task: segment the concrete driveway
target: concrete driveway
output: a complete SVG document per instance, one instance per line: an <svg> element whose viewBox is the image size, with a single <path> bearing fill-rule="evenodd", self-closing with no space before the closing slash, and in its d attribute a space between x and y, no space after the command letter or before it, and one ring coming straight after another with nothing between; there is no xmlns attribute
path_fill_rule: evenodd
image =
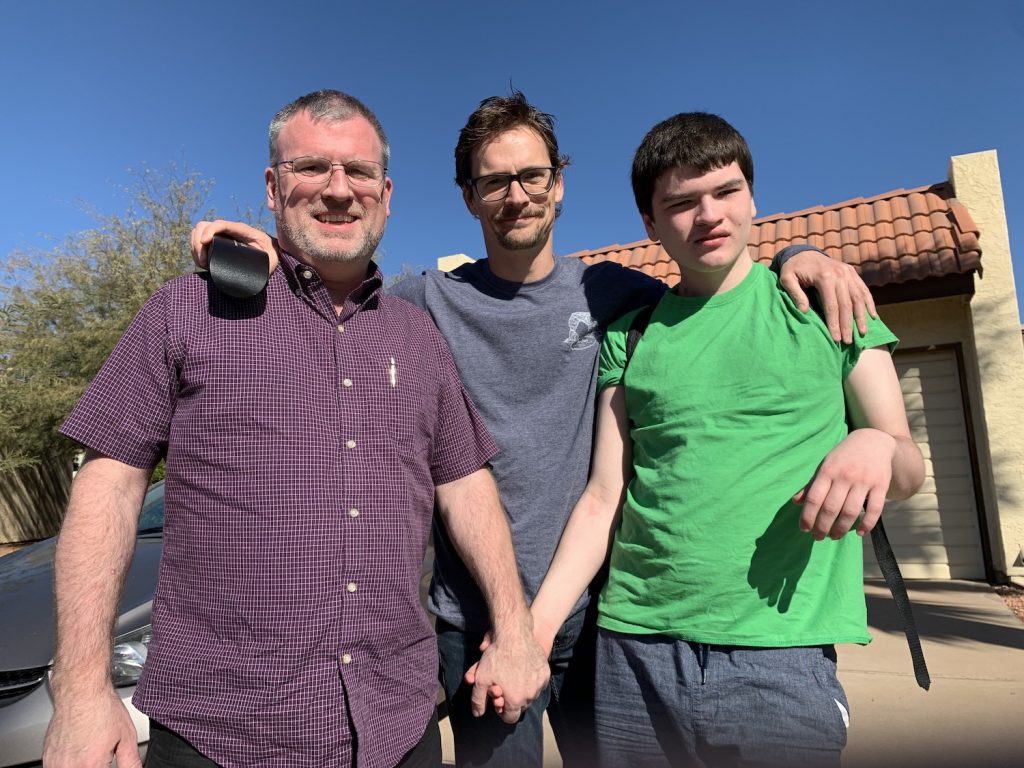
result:
<svg viewBox="0 0 1024 768"><path fill-rule="evenodd" d="M895 607L883 583L866 585L869 620L874 640L869 646L842 646L839 650L840 676L851 704L851 723L848 746L844 754L844 768L887 766L942 768L973 766L992 768L1024 766L1024 625L987 585L962 581L913 581L908 587L933 685L927 693L916 686L906 643Z"/></svg>
<svg viewBox="0 0 1024 768"><path fill-rule="evenodd" d="M933 686L926 693L916 685L905 638L893 602L883 583L866 583L869 622L874 640L869 646L839 646L839 673L852 707L849 740L843 759L844 768L966 768L1018 768L1024 765L1024 626L988 585L963 581L913 581L908 587ZM547 729L545 768L559 768L562 764ZM450 728L442 722L442 738L446 765L454 765Z"/></svg>

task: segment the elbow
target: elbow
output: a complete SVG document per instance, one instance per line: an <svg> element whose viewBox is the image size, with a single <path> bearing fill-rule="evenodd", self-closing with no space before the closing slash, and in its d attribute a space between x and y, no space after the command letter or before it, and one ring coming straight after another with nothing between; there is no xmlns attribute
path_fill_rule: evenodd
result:
<svg viewBox="0 0 1024 768"><path fill-rule="evenodd" d="M614 488L590 484L584 493L577 508L577 513L582 517L593 521L615 519L618 515L624 502L625 490L621 485Z"/></svg>

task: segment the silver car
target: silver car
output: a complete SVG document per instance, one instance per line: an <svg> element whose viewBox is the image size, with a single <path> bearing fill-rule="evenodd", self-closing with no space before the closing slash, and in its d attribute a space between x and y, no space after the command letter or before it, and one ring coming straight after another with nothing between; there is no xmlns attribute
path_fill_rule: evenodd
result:
<svg viewBox="0 0 1024 768"><path fill-rule="evenodd" d="M53 565L56 537L23 548L0 559L0 768L40 765L45 732L53 712L50 677L55 641L55 622L53 592ZM131 705L131 698L145 662L150 638L152 601L156 586L163 539L164 505L164 484L160 482L151 487L145 498L141 512L135 553L127 576L115 626L111 674L116 690L127 706L137 729L140 749L144 749L149 739L149 720Z"/></svg>

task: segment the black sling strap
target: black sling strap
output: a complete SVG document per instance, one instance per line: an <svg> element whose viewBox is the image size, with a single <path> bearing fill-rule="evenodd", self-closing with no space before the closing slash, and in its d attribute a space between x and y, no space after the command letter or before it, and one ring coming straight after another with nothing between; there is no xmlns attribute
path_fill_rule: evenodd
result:
<svg viewBox="0 0 1024 768"><path fill-rule="evenodd" d="M891 593L898 612L902 621L909 648L915 676L919 686L925 690L930 689L930 677L924 657L909 598L903 578L880 516L871 532L871 539L876 558L887 586Z"/></svg>
<svg viewBox="0 0 1024 768"><path fill-rule="evenodd" d="M903 625L909 648L916 680L919 686L927 691L930 687L930 678L924 657L909 598L903 578L880 517L870 534L876 558L886 584L892 595ZM623 373L628 366L630 360L650 321L655 305L649 305L640 310L632 321L627 335Z"/></svg>

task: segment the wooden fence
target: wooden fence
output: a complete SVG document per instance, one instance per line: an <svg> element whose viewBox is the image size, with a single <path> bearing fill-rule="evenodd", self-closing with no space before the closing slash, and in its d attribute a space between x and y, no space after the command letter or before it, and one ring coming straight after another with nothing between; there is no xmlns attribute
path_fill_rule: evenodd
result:
<svg viewBox="0 0 1024 768"><path fill-rule="evenodd" d="M49 461L0 473L0 544L28 542L50 537L58 532L67 502L72 478L72 468L69 461Z"/></svg>

